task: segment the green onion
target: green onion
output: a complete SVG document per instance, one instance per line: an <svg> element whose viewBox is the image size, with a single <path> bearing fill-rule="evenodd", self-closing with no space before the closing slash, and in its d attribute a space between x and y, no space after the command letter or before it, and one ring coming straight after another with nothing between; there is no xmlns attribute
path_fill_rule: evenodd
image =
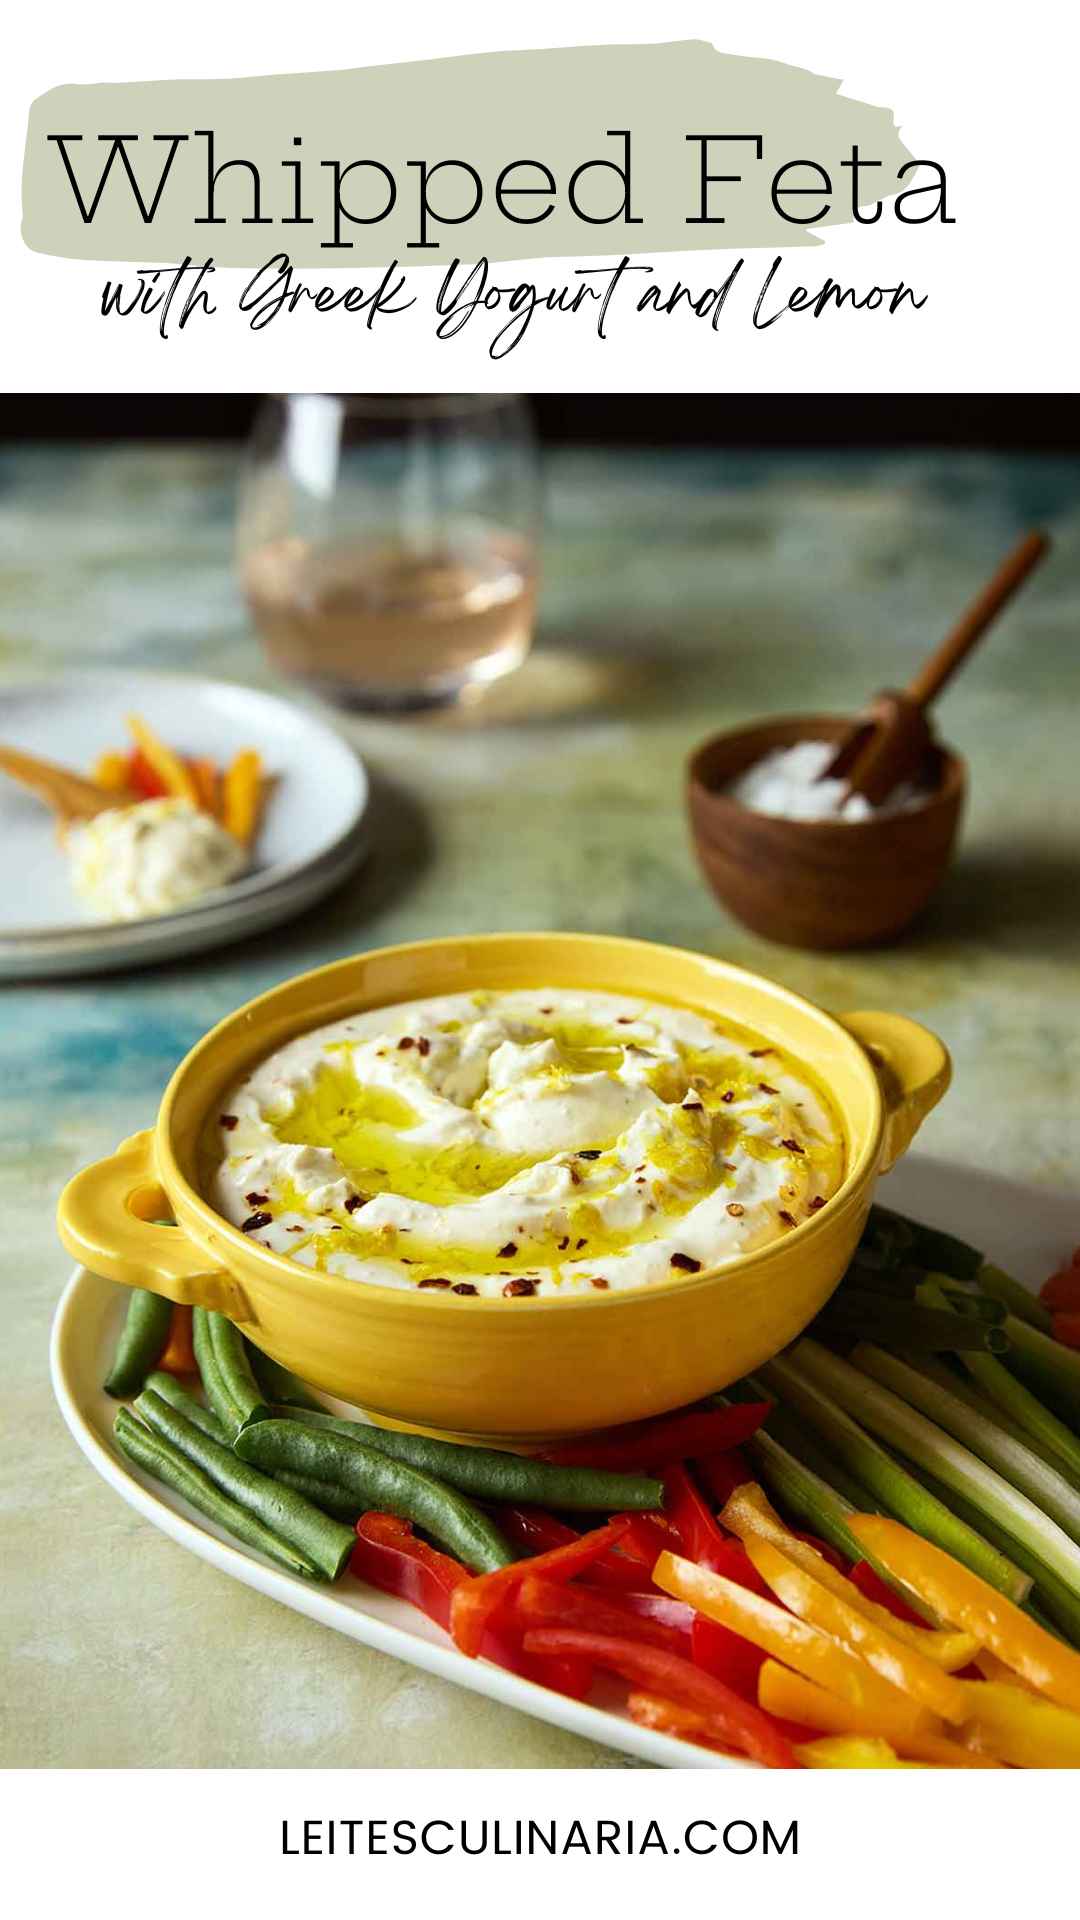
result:
<svg viewBox="0 0 1080 1920"><path fill-rule="evenodd" d="M842 1285L819 1315L815 1325L843 1339L871 1338L906 1351L933 1352L969 1350L999 1352L1005 1350L1009 1342L1001 1327L981 1317L970 1317L948 1308L914 1305Z"/></svg>
<svg viewBox="0 0 1080 1920"><path fill-rule="evenodd" d="M1074 1542L1080 1543L1080 1495L1061 1474L983 1413L974 1410L955 1394L893 1356L872 1345L862 1345L850 1357L852 1365L917 1409L992 1467L1061 1526Z"/></svg>
<svg viewBox="0 0 1080 1920"><path fill-rule="evenodd" d="M810 1339L802 1339L786 1364L821 1391L832 1395L846 1411L865 1423L876 1435L970 1500L979 1510L1029 1548L1034 1555L1080 1597L1080 1546L1030 1500L973 1454L898 1397Z"/></svg>
<svg viewBox="0 0 1080 1920"><path fill-rule="evenodd" d="M879 1510L873 1496L801 1422L782 1404L778 1404L761 1379L751 1375L712 1397L712 1404L725 1406L730 1400L748 1402L774 1401L767 1419L768 1435L837 1494L851 1510L866 1512ZM745 1450L753 1455L753 1441L745 1444Z"/></svg>
<svg viewBox="0 0 1080 1920"><path fill-rule="evenodd" d="M902 1255L902 1263L919 1266L927 1270L941 1272L956 1280L970 1281L976 1278L983 1263L982 1252L955 1236L923 1225L875 1204L870 1210L868 1230L872 1245L878 1243L895 1247Z"/></svg>
<svg viewBox="0 0 1080 1920"><path fill-rule="evenodd" d="M1010 1314L1004 1326L1010 1342L1007 1365L1030 1389L1049 1404L1074 1433L1080 1434L1080 1355Z"/></svg>
<svg viewBox="0 0 1080 1920"><path fill-rule="evenodd" d="M816 1384L790 1354L772 1361L758 1371L767 1388L794 1408L839 1456L844 1466L865 1484L883 1509L950 1554L1018 1604L1026 1598L1031 1583L1012 1562L989 1545L977 1530L961 1522L943 1503L930 1494L825 1391ZM869 1383L853 1369L848 1369L861 1388L869 1390ZM813 1343L802 1341L796 1351Z"/></svg>
<svg viewBox="0 0 1080 1920"><path fill-rule="evenodd" d="M1014 1420L992 1399L978 1388L967 1374L962 1374L956 1369L961 1363L958 1355L956 1365L930 1356L921 1356L913 1364L930 1379L954 1394L974 1411L992 1420L1015 1440L1019 1441L1060 1472L1062 1468L1061 1462L1032 1435Z"/></svg>
<svg viewBox="0 0 1080 1920"><path fill-rule="evenodd" d="M1009 1274L992 1263L984 1262L976 1277L976 1283L981 1291L1005 1306L1008 1312L1048 1335L1052 1332L1052 1317L1040 1301Z"/></svg>
<svg viewBox="0 0 1080 1920"><path fill-rule="evenodd" d="M983 1391L1009 1420L1051 1457L1053 1463L1075 1486L1080 1487L1080 1440L1021 1383L1015 1380L1007 1368L990 1354L961 1353L961 1362ZM929 1286L927 1292L933 1297L936 1290Z"/></svg>

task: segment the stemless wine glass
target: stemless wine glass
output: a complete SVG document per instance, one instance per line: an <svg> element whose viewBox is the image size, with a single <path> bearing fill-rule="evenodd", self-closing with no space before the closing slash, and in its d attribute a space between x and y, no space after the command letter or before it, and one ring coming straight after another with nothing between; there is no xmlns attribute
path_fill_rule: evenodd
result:
<svg viewBox="0 0 1080 1920"><path fill-rule="evenodd" d="M527 408L517 395L309 395L280 396L265 402L256 422L239 515L238 563L246 597L274 665L340 705L361 711L400 711L455 702L519 666L530 646L535 611L539 496L537 452Z"/></svg>

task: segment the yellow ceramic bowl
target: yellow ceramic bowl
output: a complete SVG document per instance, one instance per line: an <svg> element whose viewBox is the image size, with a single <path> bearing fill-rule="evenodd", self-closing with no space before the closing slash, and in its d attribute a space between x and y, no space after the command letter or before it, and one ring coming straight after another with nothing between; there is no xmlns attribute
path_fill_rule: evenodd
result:
<svg viewBox="0 0 1080 1920"><path fill-rule="evenodd" d="M935 1036L901 1016L863 1012L834 1018L769 980L704 956L630 940L567 934L512 934L440 939L373 951L310 972L266 993L220 1023L186 1056L164 1094L154 1131L139 1133L73 1179L60 1199L58 1231L67 1249L87 1267L117 1281L223 1311L263 1350L307 1381L384 1419L448 1433L523 1441L629 1421L686 1403L742 1375L794 1338L830 1296L858 1239L879 1173L901 1153L950 1080L949 1056ZM509 989L532 986L605 990L682 1004L754 1029L805 1065L830 1094L845 1132L846 1176L827 1205L783 1239L721 1268L629 1291L506 1301L376 1287L311 1270L252 1242L211 1208L198 1189L198 1149L205 1122L237 1079L296 1034L365 1008L474 988ZM153 1223L170 1210L177 1227Z"/></svg>

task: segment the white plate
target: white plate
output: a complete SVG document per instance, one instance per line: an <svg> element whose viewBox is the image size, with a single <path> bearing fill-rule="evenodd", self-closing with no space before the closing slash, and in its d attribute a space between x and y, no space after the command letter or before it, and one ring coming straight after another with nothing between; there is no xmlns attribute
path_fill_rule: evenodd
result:
<svg viewBox="0 0 1080 1920"><path fill-rule="evenodd" d="M116 1407L101 1391L124 1310L125 1289L77 1268L59 1303L52 1330L51 1369L54 1391L69 1429L94 1468L139 1513L215 1568L323 1624L407 1662L563 1728L621 1750L638 1760L671 1767L729 1768L749 1765L636 1726L618 1706L575 1702L485 1662L466 1659L417 1609L346 1576L333 1588L311 1586L236 1545L172 1493L131 1465L114 1447L111 1436ZM1080 1235L1080 1199L1009 1182L960 1167L912 1156L885 1182L882 1199L925 1221L967 1237L1034 1291Z"/></svg>
<svg viewBox="0 0 1080 1920"><path fill-rule="evenodd" d="M0 686L0 741L88 773L99 751L126 744L125 715L136 711L180 751L227 761L242 746L256 747L275 782L260 829L251 872L188 908L144 921L104 925L82 918L49 812L28 792L0 777L0 978L98 971L174 957L257 932L307 907L342 881L364 852L363 824L369 788L363 764L336 732L301 706L246 687L161 673L96 670Z"/></svg>

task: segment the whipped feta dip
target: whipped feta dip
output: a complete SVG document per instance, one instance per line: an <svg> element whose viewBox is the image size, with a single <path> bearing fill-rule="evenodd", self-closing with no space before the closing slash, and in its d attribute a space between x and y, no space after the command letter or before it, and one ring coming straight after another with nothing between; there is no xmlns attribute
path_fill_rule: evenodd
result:
<svg viewBox="0 0 1080 1920"><path fill-rule="evenodd" d="M836 750L836 742L806 740L771 751L739 775L727 789L731 796L753 811L791 820L837 820L853 822L878 818L914 807L926 798L925 792L910 784L898 785L882 804L874 807L863 795L850 792L846 780L821 778Z"/></svg>
<svg viewBox="0 0 1080 1920"><path fill-rule="evenodd" d="M456 994L367 1011L304 1034L267 1058L227 1094L206 1138L208 1197L221 1214L256 1241L309 1267L364 1283L515 1300L537 1295L642 1287L718 1267L789 1233L823 1205L844 1177L843 1133L825 1098L796 1063L757 1036L687 1009L603 993L541 989Z"/></svg>
<svg viewBox="0 0 1080 1920"><path fill-rule="evenodd" d="M238 877L248 867L248 853L235 838L205 812L178 798L159 798L104 811L70 831L67 842L75 888L94 916L103 921L129 921L159 915L186 905Z"/></svg>

